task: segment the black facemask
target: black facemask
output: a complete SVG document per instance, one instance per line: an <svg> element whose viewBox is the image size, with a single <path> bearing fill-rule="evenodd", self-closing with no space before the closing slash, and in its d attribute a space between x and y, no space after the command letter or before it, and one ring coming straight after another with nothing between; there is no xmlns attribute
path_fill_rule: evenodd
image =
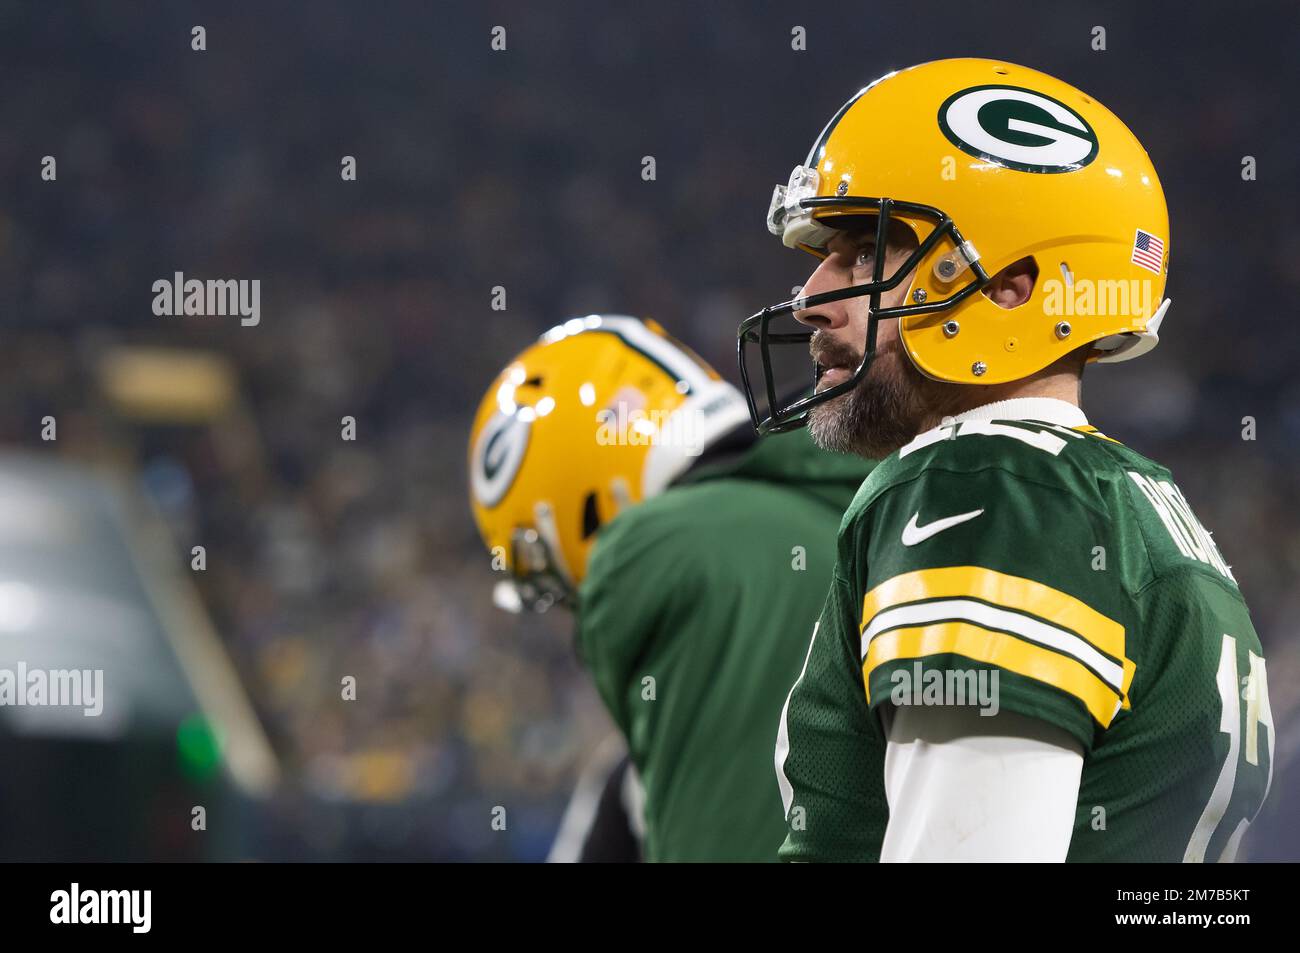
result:
<svg viewBox="0 0 1300 953"><path fill-rule="evenodd" d="M989 277L954 223L945 213L933 207L888 199L845 196L804 199L800 204L805 209L838 206L855 209L876 209L876 249L885 250L891 211L895 210L936 222L933 230L889 277L883 276L885 254L877 253L871 282L775 304L747 318L738 329L738 357L740 373L753 425L760 435L790 431L806 425L810 409L849 392L863 380L876 354L878 321L948 310L989 283ZM791 318L795 312L859 296L870 296L867 335L862 360L850 378L833 386L783 403L778 398L771 349L772 345L797 345L807 350L812 330L772 330L772 322ZM951 278L939 272L940 279L953 280L968 266L973 278L946 298L882 309L879 297L897 287L943 238L949 237L956 250L939 261L938 267L951 266ZM750 378L745 345L757 345L763 378L762 392ZM760 413L757 393L766 399L766 414ZM818 375L814 364L814 381Z"/></svg>

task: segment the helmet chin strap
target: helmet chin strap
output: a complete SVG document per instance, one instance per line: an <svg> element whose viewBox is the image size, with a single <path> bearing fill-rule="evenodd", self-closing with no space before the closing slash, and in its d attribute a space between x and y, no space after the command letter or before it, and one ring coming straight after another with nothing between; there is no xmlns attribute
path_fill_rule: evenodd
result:
<svg viewBox="0 0 1300 953"><path fill-rule="evenodd" d="M493 603L498 608L514 614L524 611L545 612L553 605L571 601L575 588L572 577L564 561L552 507L543 500L534 505L533 526L517 528L511 536L513 578L498 581L493 590Z"/></svg>
<svg viewBox="0 0 1300 953"><path fill-rule="evenodd" d="M524 608L524 601L514 580L498 580L492 590L492 600L495 607L512 614L521 614Z"/></svg>
<svg viewBox="0 0 1300 953"><path fill-rule="evenodd" d="M616 505L616 514L622 512L633 504L631 492L626 479L620 476L615 476L610 483L610 491Z"/></svg>
<svg viewBox="0 0 1300 953"><path fill-rule="evenodd" d="M1106 352L1095 358L1095 363L1116 363L1129 360L1143 355L1152 350L1159 342L1159 330L1172 300L1166 298L1147 322L1146 329L1141 332L1120 334L1100 339L1094 343L1095 349Z"/></svg>
<svg viewBox="0 0 1300 953"><path fill-rule="evenodd" d="M560 544L560 537L553 510L549 504L539 500L534 507L534 524L538 534L546 545L548 557L552 564L551 569L556 572L572 587L574 577L566 563Z"/></svg>

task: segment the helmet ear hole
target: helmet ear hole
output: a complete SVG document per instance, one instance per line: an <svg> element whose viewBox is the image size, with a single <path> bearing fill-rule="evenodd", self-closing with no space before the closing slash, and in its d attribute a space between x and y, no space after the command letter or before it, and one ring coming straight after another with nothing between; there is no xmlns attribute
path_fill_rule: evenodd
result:
<svg viewBox="0 0 1300 953"><path fill-rule="evenodd" d="M593 490L586 495L583 506L582 537L585 540L591 537L599 528L601 523L598 511L596 494Z"/></svg>
<svg viewBox="0 0 1300 953"><path fill-rule="evenodd" d="M1026 256L1008 265L994 275L981 291L987 297L1000 308L1008 310L1018 307L1029 300L1036 285L1039 271L1036 261L1032 256Z"/></svg>

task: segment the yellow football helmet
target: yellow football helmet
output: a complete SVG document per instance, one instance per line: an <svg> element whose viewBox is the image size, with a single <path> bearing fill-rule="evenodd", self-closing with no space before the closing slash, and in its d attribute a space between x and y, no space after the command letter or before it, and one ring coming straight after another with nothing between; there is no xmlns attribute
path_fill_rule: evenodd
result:
<svg viewBox="0 0 1300 953"><path fill-rule="evenodd" d="M479 406L471 431L468 460L471 507L481 535L497 567L510 573L494 593L497 604L514 612L524 607L542 612L557 602L568 602L585 575L588 554L596 531L624 508L661 492L721 435L745 422L747 413L742 395L697 356L653 322L617 315L593 315L570 320L548 332L501 371Z"/></svg>
<svg viewBox="0 0 1300 953"><path fill-rule="evenodd" d="M1169 225L1164 195L1153 165L1139 141L1115 115L1087 94L1051 76L1002 61L951 58L887 74L860 91L834 115L785 186L776 186L767 224L785 243L823 258L838 217L870 215L876 219L877 247L883 247L889 221L902 220L915 234L920 247L890 276L882 275L884 256L879 254L872 282L774 305L744 321L739 332L741 371L754 424L763 433L802 426L809 408L856 387L874 357L875 321L898 318L903 347L918 369L931 378L954 383L995 384L1026 378L1083 345L1092 344L1089 360L1119 362L1153 348L1169 301L1162 301L1168 267ZM781 343L807 343L810 333L775 333L771 321L823 303L861 295L872 296L865 358L851 379L786 406L779 406L772 382L769 346ZM1001 269L1025 257L1033 257L1039 271L1030 300L1005 310L980 291ZM748 344L757 344L764 369L768 416L760 417L745 361ZM879 295L907 281L905 305L881 309Z"/></svg>

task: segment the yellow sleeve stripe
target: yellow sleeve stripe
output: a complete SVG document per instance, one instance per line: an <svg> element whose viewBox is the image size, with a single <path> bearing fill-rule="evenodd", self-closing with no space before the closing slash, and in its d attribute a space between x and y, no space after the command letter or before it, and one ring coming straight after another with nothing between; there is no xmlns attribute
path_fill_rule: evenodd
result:
<svg viewBox="0 0 1300 953"><path fill-rule="evenodd" d="M901 659L919 659L936 654L955 654L1048 684L1078 699L1103 728L1108 727L1121 706L1115 692L1095 674L1076 660L1005 633L988 630L969 622L950 621L911 628L894 629L876 636L871 642L862 669L870 703L870 673L881 664Z"/></svg>
<svg viewBox="0 0 1300 953"><path fill-rule="evenodd" d="M862 625L864 630L878 613L886 609L920 600L943 598L973 598L1000 607L1036 616L1052 625L1070 630L1113 659L1120 661L1126 670L1131 666L1124 657L1125 643L1124 627L1076 598L1044 584L977 566L958 566L913 571L897 575L875 587L864 598ZM1124 679L1123 690L1126 695L1131 675Z"/></svg>
<svg viewBox="0 0 1300 953"><path fill-rule="evenodd" d="M1124 690L1124 672L1122 664L1098 651L1095 647L1072 631L1054 625L1035 616L994 606L974 599L938 599L912 603L885 610L877 614L861 634L860 657L865 659L871 641L879 635L893 629L924 627L928 625L952 621L968 622L984 629L1009 633L1031 644L1072 657L1099 677L1118 698Z"/></svg>
<svg viewBox="0 0 1300 953"><path fill-rule="evenodd" d="M1099 431L1096 427L1089 425L1083 425L1073 428L1077 431L1095 436L1105 440L1119 444L1121 442L1110 437Z"/></svg>

